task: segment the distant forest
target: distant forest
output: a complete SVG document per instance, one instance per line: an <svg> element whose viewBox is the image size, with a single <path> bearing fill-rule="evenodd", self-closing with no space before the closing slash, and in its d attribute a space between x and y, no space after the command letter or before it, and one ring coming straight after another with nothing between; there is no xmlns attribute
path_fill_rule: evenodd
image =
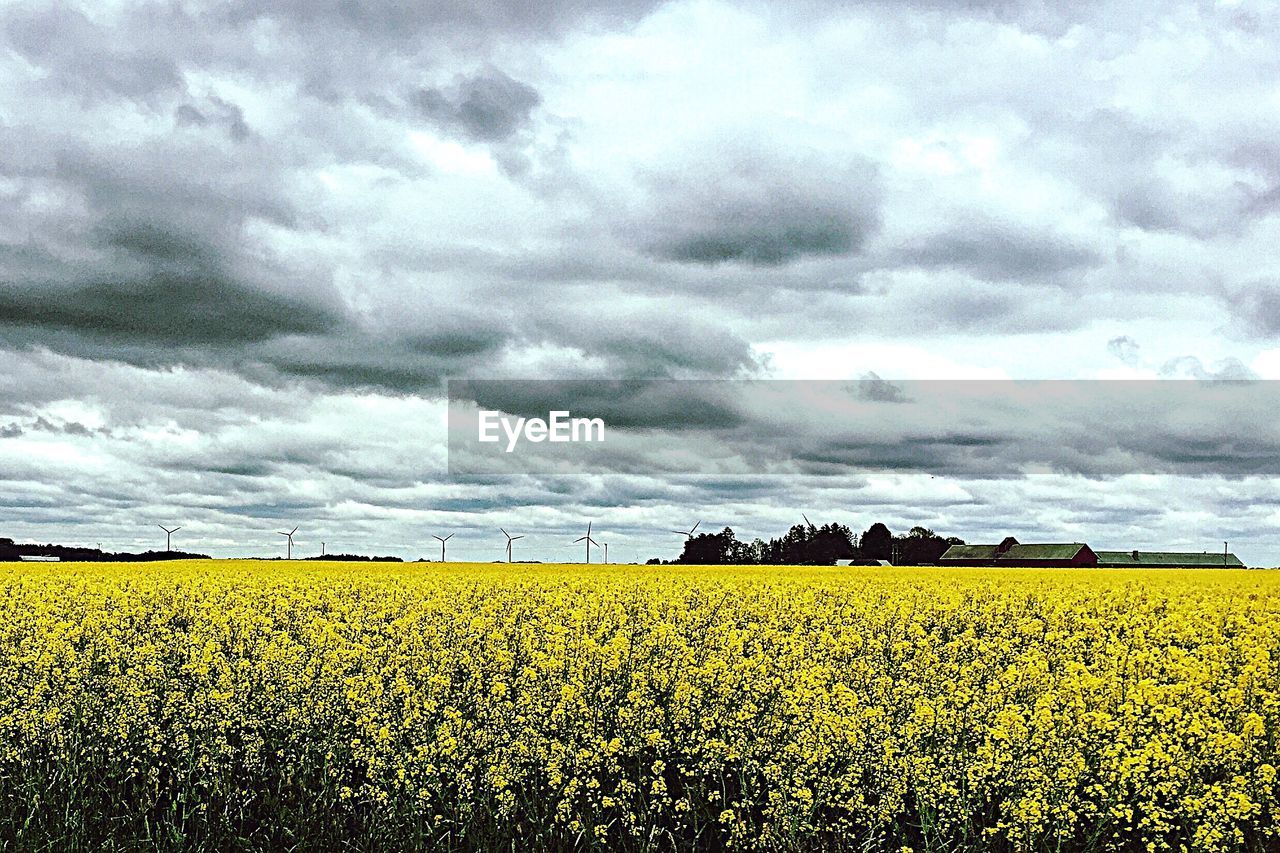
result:
<svg viewBox="0 0 1280 853"><path fill-rule="evenodd" d="M838 560L863 561L871 565L883 559L897 565L917 565L935 563L952 544L965 544L958 537L943 537L928 528L917 526L904 535L895 535L883 523L875 523L859 536L845 525L833 523L824 525L796 524L782 537L766 541L757 538L750 542L739 541L730 526L717 533L698 534L687 539L681 555L673 561L650 559L649 564L744 565L832 565Z"/></svg>
<svg viewBox="0 0 1280 853"><path fill-rule="evenodd" d="M210 555L180 551L148 551L140 553L120 552L107 552L100 549L49 544L17 544L10 538L0 538L0 562L18 561L21 556L33 556L56 557L65 562L137 562L171 560L211 559ZM385 556L370 556L351 554L329 554L331 555L302 557L297 559L354 562L402 562L401 557Z"/></svg>
<svg viewBox="0 0 1280 853"><path fill-rule="evenodd" d="M63 561L94 562L131 562L188 559L211 559L208 555L178 551L148 551L140 553L116 552L106 552L99 549L49 544L17 544L10 538L0 538L0 561L18 561L20 556L33 556L56 557Z"/></svg>

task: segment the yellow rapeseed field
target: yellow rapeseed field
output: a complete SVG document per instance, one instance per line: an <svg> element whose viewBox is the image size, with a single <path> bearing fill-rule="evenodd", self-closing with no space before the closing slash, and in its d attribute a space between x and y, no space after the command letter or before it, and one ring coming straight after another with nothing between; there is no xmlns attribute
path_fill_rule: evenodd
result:
<svg viewBox="0 0 1280 853"><path fill-rule="evenodd" d="M22 566L0 568L0 834L4 849L228 850L649 849L1127 851L1280 850L1276 739L1280 726L1280 572L406 565L223 562Z"/></svg>

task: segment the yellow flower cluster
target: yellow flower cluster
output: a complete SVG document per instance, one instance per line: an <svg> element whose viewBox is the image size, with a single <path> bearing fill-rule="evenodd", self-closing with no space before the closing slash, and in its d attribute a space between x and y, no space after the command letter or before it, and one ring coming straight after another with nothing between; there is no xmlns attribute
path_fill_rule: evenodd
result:
<svg viewBox="0 0 1280 853"><path fill-rule="evenodd" d="M0 569L0 847L21 849L397 849L625 849L1199 851L1280 849L1277 735L1280 730L1280 574L1254 572L508 566L192 562L145 565L20 566Z"/></svg>

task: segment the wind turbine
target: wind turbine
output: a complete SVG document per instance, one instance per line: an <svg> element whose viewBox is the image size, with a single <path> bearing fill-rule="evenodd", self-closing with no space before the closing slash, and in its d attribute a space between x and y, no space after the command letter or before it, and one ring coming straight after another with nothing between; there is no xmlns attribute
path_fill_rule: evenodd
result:
<svg viewBox="0 0 1280 853"><path fill-rule="evenodd" d="M447 536L442 538L438 536L433 535L441 544L441 563L445 562L445 544L454 534L452 533Z"/></svg>
<svg viewBox="0 0 1280 853"><path fill-rule="evenodd" d="M292 538L293 534L297 532L298 526L296 526L290 532L278 532L278 535L287 536L287 559L291 559L291 551L293 543Z"/></svg>
<svg viewBox="0 0 1280 853"><path fill-rule="evenodd" d="M683 535L688 539L692 538L694 532L700 524L699 520L691 529L687 531L674 530L670 531L676 533Z"/></svg>
<svg viewBox="0 0 1280 853"><path fill-rule="evenodd" d="M586 541L586 563L590 565L590 549L591 545L595 544L599 547L597 543L590 536L592 522L589 522L586 535L575 540L575 543Z"/></svg>
<svg viewBox="0 0 1280 853"><path fill-rule="evenodd" d="M171 534L183 528L179 526L172 529L166 528L162 525L156 525L166 532L166 552L171 552Z"/></svg>
<svg viewBox="0 0 1280 853"><path fill-rule="evenodd" d="M507 539L507 544L506 549L509 563L512 563L512 543L516 540L523 538L525 538L524 535L514 536L511 536L504 528L499 528Z"/></svg>

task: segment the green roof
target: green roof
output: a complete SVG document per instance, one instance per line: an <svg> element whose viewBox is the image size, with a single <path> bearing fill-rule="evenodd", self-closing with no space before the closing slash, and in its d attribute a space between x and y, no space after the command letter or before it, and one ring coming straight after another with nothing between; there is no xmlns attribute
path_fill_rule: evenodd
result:
<svg viewBox="0 0 1280 853"><path fill-rule="evenodd" d="M998 545L951 545L940 559L994 559Z"/></svg>
<svg viewBox="0 0 1280 853"><path fill-rule="evenodd" d="M1233 554L1198 552L1163 552L1138 550L1138 559L1134 559L1132 551L1097 551L1099 566L1135 567L1148 566L1171 567L1232 567L1243 568L1244 564Z"/></svg>
<svg viewBox="0 0 1280 853"><path fill-rule="evenodd" d="M1081 543L1050 543L1046 544L1015 544L1002 554L997 555L998 545L956 545L951 547L942 555L941 560L989 560L1010 563L1072 559L1087 545Z"/></svg>
<svg viewBox="0 0 1280 853"><path fill-rule="evenodd" d="M1007 562L1072 559L1083 549L1087 547L1084 543L1053 543L1049 544L1022 544L1014 545L998 558Z"/></svg>

